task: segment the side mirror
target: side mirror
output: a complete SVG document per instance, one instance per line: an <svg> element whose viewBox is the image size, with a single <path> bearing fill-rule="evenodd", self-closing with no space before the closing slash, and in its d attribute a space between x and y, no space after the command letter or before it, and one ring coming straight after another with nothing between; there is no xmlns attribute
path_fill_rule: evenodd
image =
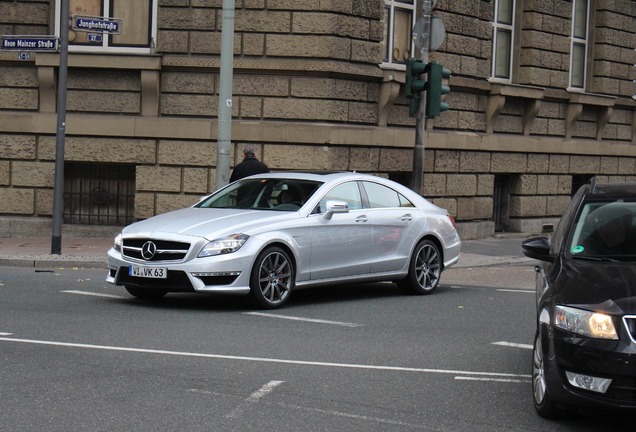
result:
<svg viewBox="0 0 636 432"><path fill-rule="evenodd" d="M539 236L537 237L532 237L523 241L522 244L522 250L525 255L530 258L549 262L553 262L556 258L552 255L550 255L551 242L549 238L544 236Z"/></svg>
<svg viewBox="0 0 636 432"><path fill-rule="evenodd" d="M333 214L344 213L349 213L348 203L343 201L328 200L325 205L325 211L324 218L331 221Z"/></svg>

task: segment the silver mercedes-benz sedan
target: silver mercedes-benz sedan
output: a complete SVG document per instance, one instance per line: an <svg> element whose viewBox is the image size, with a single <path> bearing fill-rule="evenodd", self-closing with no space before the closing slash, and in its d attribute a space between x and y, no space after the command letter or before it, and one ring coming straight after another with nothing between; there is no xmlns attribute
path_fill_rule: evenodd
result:
<svg viewBox="0 0 636 432"><path fill-rule="evenodd" d="M453 219L447 212L402 185L380 177L352 172L323 174L297 173L271 173L252 176L229 184L191 207L155 216L124 228L108 252L108 282L125 287L132 296L145 299L159 298L170 292L196 292L248 294L258 308L274 308L282 306L295 288L332 284L377 281L393 281L405 292L411 294L428 294L437 287L443 270L458 261L461 244Z"/></svg>

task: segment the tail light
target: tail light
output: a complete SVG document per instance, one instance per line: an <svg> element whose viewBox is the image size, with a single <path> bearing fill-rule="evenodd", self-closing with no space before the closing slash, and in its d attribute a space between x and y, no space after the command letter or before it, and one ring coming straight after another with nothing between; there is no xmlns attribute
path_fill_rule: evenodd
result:
<svg viewBox="0 0 636 432"><path fill-rule="evenodd" d="M454 219L451 215L447 215L450 220L451 223L454 228L456 228L456 223Z"/></svg>

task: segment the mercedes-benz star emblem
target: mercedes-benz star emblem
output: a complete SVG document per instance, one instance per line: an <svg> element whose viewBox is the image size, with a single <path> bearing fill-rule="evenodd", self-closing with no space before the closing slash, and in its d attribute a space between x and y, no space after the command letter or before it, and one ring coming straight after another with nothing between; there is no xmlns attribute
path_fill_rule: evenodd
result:
<svg viewBox="0 0 636 432"><path fill-rule="evenodd" d="M143 244L141 251L141 256L146 260L151 260L155 255L157 251L157 248L155 244L151 241L147 241L147 242Z"/></svg>

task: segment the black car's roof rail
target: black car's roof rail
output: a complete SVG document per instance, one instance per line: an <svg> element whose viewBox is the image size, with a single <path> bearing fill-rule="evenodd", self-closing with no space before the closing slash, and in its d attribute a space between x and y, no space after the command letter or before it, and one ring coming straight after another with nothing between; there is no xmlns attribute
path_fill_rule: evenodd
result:
<svg viewBox="0 0 636 432"><path fill-rule="evenodd" d="M590 191L591 193L595 193L596 191L596 187L597 177L595 176L591 178L589 182L590 184Z"/></svg>

